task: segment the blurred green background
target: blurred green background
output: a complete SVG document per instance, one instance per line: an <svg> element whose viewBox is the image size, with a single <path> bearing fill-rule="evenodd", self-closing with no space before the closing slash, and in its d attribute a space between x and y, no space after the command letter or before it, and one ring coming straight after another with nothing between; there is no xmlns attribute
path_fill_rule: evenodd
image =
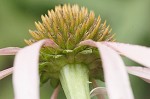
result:
<svg viewBox="0 0 150 99"><path fill-rule="evenodd" d="M80 6L84 6L88 8L89 10L93 10L96 14L97 15L101 15L103 21L107 19L107 24L110 24L112 28L114 33L116 33L116 37L117 41L122 42L150 46L150 5L150 0L0 0L0 48L12 46L17 46L22 47L26 45L23 40L30 37L29 33L28 32L29 29L34 29L34 22L40 20L41 14L47 14L47 10L52 9L57 5L66 3L75 4L79 4ZM136 77L130 76L133 89L135 95L135 99L150 99L150 84L146 83L140 79ZM13 99L12 77L10 76L0 81L0 99ZM0 56L0 70L7 68L12 66L14 57L12 56ZM49 86L49 83L46 83L45 85L41 87L41 99L49 99L49 98L53 89ZM65 99L64 95L62 89L59 95L59 99ZM136 65L136 64L128 60L125 60L127 65Z"/></svg>

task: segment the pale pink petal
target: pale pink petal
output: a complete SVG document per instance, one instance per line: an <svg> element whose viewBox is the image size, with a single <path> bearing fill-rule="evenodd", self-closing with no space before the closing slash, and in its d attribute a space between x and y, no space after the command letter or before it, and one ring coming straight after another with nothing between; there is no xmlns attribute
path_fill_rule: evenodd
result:
<svg viewBox="0 0 150 99"><path fill-rule="evenodd" d="M49 39L49 40L45 42L43 46L49 46L53 48L59 48L59 47L53 40Z"/></svg>
<svg viewBox="0 0 150 99"><path fill-rule="evenodd" d="M102 60L103 67L105 76L106 85L109 97L111 98L109 99L134 99L128 76L125 66L120 56L114 51L108 47L100 43L97 43L97 46L100 52L100 53Z"/></svg>
<svg viewBox="0 0 150 99"><path fill-rule="evenodd" d="M99 50L102 61L102 63L104 71L105 80L107 89L108 95L110 99L134 99L132 91L129 80L127 72L124 64L121 58L118 54L118 53L113 50L110 48L106 46L101 43L97 42L98 43L94 43L94 41L88 40L87 41L92 43L89 44L96 47L99 49ZM86 41L84 41L79 44L84 45L88 45L88 43L86 43Z"/></svg>
<svg viewBox="0 0 150 99"><path fill-rule="evenodd" d="M134 67L136 66L132 67L134 66L130 67L127 67L127 69L128 73L129 73L136 76L140 77L145 81L149 83L150 83L150 68L140 67L136 67L138 66Z"/></svg>
<svg viewBox="0 0 150 99"><path fill-rule="evenodd" d="M104 44L112 48L120 53L125 56L141 64L150 68L150 48L142 46L127 44L120 43L110 42L104 42Z"/></svg>
<svg viewBox="0 0 150 99"><path fill-rule="evenodd" d="M58 85L55 89L50 99L57 99L59 91L60 91L60 85Z"/></svg>
<svg viewBox="0 0 150 99"><path fill-rule="evenodd" d="M142 78L145 82L150 83L150 80L148 79Z"/></svg>
<svg viewBox="0 0 150 99"><path fill-rule="evenodd" d="M85 40L80 42L79 45L87 45L95 47L97 47L97 46L95 41L88 39L90 40Z"/></svg>
<svg viewBox="0 0 150 99"><path fill-rule="evenodd" d="M0 71L0 80L6 77L6 76L10 76L8 75L12 74L13 70L13 67L6 69L2 71Z"/></svg>
<svg viewBox="0 0 150 99"><path fill-rule="evenodd" d="M99 94L96 94L97 97L97 99L105 99L105 95L100 93ZM92 80L92 84L94 88L98 88L100 86L97 84L96 80ZM93 90L95 90L93 89ZM96 92L97 93L97 91ZM102 87L101 87L102 88ZM98 89L97 89L98 90ZM91 91L92 92L92 91ZM95 92L95 91L94 92Z"/></svg>
<svg viewBox="0 0 150 99"><path fill-rule="evenodd" d="M107 92L105 87L97 87L95 88L90 92L90 96L92 97L98 95L103 96L101 98L99 96L99 99L104 99L106 98L104 96L107 95Z"/></svg>
<svg viewBox="0 0 150 99"><path fill-rule="evenodd" d="M6 47L8 48L4 48L0 49L0 55L14 55L22 48L14 47Z"/></svg>
<svg viewBox="0 0 150 99"><path fill-rule="evenodd" d="M39 93L39 73L38 69L39 63L39 53L41 46L47 42L47 40L42 40L40 41L39 41L35 43L20 50L16 55L14 64L13 81L15 97L15 99L38 99L40 98Z"/></svg>

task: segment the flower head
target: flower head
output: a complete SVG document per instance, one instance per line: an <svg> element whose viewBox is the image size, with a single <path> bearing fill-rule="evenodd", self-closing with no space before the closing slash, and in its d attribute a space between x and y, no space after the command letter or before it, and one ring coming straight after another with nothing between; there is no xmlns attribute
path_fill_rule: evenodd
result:
<svg viewBox="0 0 150 99"><path fill-rule="evenodd" d="M44 15L41 16L42 20L42 22L35 22L35 23L37 30L32 31L32 30L29 31L32 37L33 38L29 40L25 40L26 43L30 45L40 40L45 39L51 39L53 42L53 46L48 46L44 47L41 49L40 58L40 65L41 83L42 83L46 82L49 78L52 79L59 80L59 73L61 69L62 68L67 64L77 63L80 64L80 63L85 64L88 66L90 74L90 78L96 78L98 79L103 78L102 74L102 70L100 58L98 54L98 49L96 48L91 47L87 46L83 46L79 45L80 42L88 39L92 39L94 41L114 41L113 35L109 32L111 32L110 26L106 26L106 20L103 24L101 21L101 17L96 18L95 15L93 11L88 12L87 8L83 7L80 8L78 5L72 5L72 6L68 4L68 5L61 6L57 6L56 5L55 10L52 10L48 11L48 17L47 15L43 16ZM95 65L98 64L100 65Z"/></svg>

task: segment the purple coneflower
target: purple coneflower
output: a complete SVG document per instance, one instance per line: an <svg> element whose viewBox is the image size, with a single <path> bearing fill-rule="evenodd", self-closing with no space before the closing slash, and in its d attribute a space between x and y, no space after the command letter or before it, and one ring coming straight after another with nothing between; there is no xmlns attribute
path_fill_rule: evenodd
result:
<svg viewBox="0 0 150 99"><path fill-rule="evenodd" d="M115 42L114 36L111 32L110 26L106 26L106 20L103 24L101 21L101 17L99 16L96 18L93 11L88 12L88 10L84 7L81 8L77 5L69 6L71 5L66 5L62 6L57 6L54 10L48 11L48 15L42 16L42 22L35 23L37 30L32 31L32 30L29 31L32 36L32 39L24 41L29 45L23 48L11 47L0 49L0 55L16 55L13 67L0 72L0 79L5 77L12 73L13 73L13 83L14 89L15 99L39 99L39 85L42 85L49 80L52 87L56 88L51 96L51 99L56 99L60 88L62 87L66 95L67 99L90 99L92 96L97 95L99 99L105 99L104 95L108 95L109 99L134 99L128 76L128 73L135 75L150 83L150 63L149 59L150 55L150 49L146 47L135 45L119 43ZM146 67L138 66L125 66L122 59L120 55L125 56L134 61L139 63ZM106 88L96 86L95 80L100 80L106 82ZM90 92L89 84L90 82L94 85L93 90Z"/></svg>

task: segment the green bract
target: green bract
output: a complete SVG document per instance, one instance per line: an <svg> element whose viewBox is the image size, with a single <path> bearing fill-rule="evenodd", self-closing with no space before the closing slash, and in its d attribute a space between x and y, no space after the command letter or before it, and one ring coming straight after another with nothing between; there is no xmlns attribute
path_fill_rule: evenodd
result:
<svg viewBox="0 0 150 99"><path fill-rule="evenodd" d="M40 40L45 39L50 39L54 41L54 43L55 47L51 47L45 46L41 49L40 58L40 64L39 68L41 77L41 83L44 83L50 79L51 79L51 85L54 86L58 84L55 84L59 81L59 77L60 71L65 65L70 64L85 64L87 67L89 71L88 73L90 78L99 79L103 76L103 72L99 72L99 71L103 71L101 65L101 61L98 54L99 54L97 48L86 46L80 46L78 45L81 41L89 39L91 39L95 41L114 41L113 36L115 36L110 34L111 30L108 25L107 27L106 25L106 21L103 23L101 23L101 19L99 15L96 19L94 12L90 10L89 14L88 11L85 7L81 7L81 8L77 5L69 6L71 5L66 5L62 6L58 6L54 8L56 9L48 11L48 15L42 16L44 15L41 16L42 20L42 22L35 22L35 23L37 30L31 31L32 30L29 31L32 36L32 39L24 41L29 45Z"/></svg>

